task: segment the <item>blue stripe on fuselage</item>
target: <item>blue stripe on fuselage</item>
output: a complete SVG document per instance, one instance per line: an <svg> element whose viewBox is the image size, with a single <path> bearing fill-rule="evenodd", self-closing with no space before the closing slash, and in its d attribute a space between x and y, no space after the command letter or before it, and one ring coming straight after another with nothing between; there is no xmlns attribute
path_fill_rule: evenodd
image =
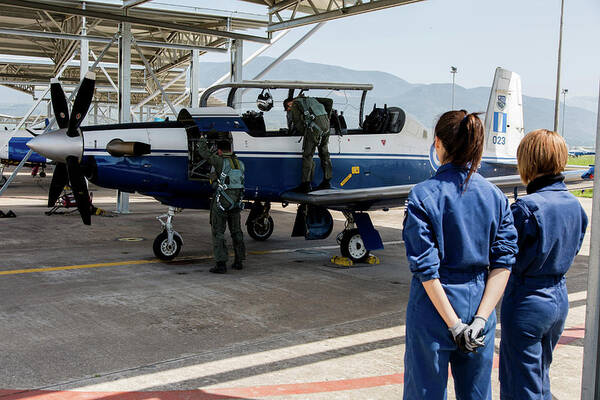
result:
<svg viewBox="0 0 600 400"><path fill-rule="evenodd" d="M132 192L137 192L153 196L165 204L188 208L206 208L206 200L214 191L207 181L188 180L188 157L175 156L113 157L100 155L94 157L97 167L97 175L93 182L101 186ZM417 159L406 157L384 158L376 154L377 158L333 158L333 177L331 183L333 187L348 189L356 189L411 184L415 184L431 177L434 173L427 159ZM240 159L245 163L245 198L278 201L282 193L296 187L300 182L302 163L300 155L296 157L245 157L243 152L239 152ZM479 172L485 176L493 176L515 174L515 170L503 168L483 162ZM314 157L315 175L312 183L315 187L322 179L322 171L318 157ZM353 167L358 167L359 173L352 174ZM349 176L343 187L340 184ZM369 154L360 154L365 157Z"/></svg>
<svg viewBox="0 0 600 400"><path fill-rule="evenodd" d="M8 148L9 150L8 155L9 159L13 161L20 162L26 155L30 149L25 144L33 138L26 137L13 137L9 139ZM33 152L27 162L36 163L44 163L47 161L45 157L42 156L37 153Z"/></svg>

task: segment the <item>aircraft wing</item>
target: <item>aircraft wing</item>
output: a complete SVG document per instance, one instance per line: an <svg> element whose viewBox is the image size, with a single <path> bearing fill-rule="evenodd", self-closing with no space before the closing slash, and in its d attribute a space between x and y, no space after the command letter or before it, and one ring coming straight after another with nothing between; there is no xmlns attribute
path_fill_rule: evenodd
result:
<svg viewBox="0 0 600 400"><path fill-rule="evenodd" d="M315 205L339 211L364 211L382 209L403 206L414 184L408 185L388 186L359 189L334 189L322 190L306 193L284 192L281 197L285 201L295 203ZM492 183L499 187L506 194L522 193L526 190L518 174L505 176L486 178ZM565 182L571 189L580 189L582 184L587 187L591 187L592 182L583 180L581 176L589 171L581 169L562 172L565 177Z"/></svg>
<svg viewBox="0 0 600 400"><path fill-rule="evenodd" d="M286 192L282 194L282 199L289 202L316 205L340 211L363 211L402 206L410 191L416 185L412 184L410 185L389 186L359 189L331 189L315 191L306 194L302 193Z"/></svg>

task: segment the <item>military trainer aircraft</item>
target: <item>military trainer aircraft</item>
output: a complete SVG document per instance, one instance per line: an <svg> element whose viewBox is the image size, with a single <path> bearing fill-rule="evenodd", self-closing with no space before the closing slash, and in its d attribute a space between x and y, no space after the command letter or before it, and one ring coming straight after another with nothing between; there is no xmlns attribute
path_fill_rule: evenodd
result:
<svg viewBox="0 0 600 400"><path fill-rule="evenodd" d="M365 260L370 251L383 247L366 211L401 206L413 185L432 176L440 164L435 155L432 132L399 108L394 108L394 121L376 132L363 129L365 98L372 85L358 84L279 81L247 81L217 85L206 90L200 100L200 108L182 109L176 121L134 123L78 127L90 106L95 82L90 74L83 80L70 114L61 85L55 81L51 87L52 102L59 129L33 138L27 144L34 151L57 162L49 195L49 205L54 203L68 180L74 190L83 223L90 224L90 203L84 176L96 185L128 192L136 192L153 197L169 207L169 211L158 218L163 229L154 242L154 252L158 258L172 259L180 252L184 240L173 228L173 217L180 208L208 209L213 190L209 181L209 165L196 154L196 142L203 135L211 142L225 139L231 141L235 152L246 165L245 198L251 209L246 223L249 235L258 240L267 240L273 231L274 222L268 211L272 202L300 204L293 233L311 239L323 239L331 233L334 223L328 209L341 210L347 218L346 228L338 237L342 254L356 261ZM300 183L302 139L285 129L267 130L262 114L254 112L240 114L233 107L241 91L251 89L288 91L288 98L310 90L357 91L361 94L358 124L350 129L332 129L328 146L333 166L332 189L303 194L290 191ZM516 170L516 148L523 135L523 121L520 76L499 67L495 75L486 116L486 133L485 150L479 172L502 186L519 185ZM209 97L219 90L228 90L226 107L206 107ZM321 168L316 168L313 184L321 180Z"/></svg>
<svg viewBox="0 0 600 400"><path fill-rule="evenodd" d="M7 179L3 174L5 166L12 165L18 165L28 153L29 149L26 144L33 137L37 135L36 131L28 130L20 130L0 130L0 188L6 183ZM36 153L32 153L28 158L23 166L31 167L36 171L41 168L39 175L45 178L45 168L48 161L46 158Z"/></svg>

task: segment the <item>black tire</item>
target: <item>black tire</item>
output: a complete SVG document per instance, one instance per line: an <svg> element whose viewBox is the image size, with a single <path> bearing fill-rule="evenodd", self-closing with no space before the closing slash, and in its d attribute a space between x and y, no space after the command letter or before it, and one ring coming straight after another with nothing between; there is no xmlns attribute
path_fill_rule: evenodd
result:
<svg viewBox="0 0 600 400"><path fill-rule="evenodd" d="M271 216L266 217L268 218L258 218L253 220L247 221L246 225L248 234L254 239L258 241L266 241L272 235L274 228L274 222Z"/></svg>
<svg viewBox="0 0 600 400"><path fill-rule="evenodd" d="M156 257L162 260L168 261L174 259L179 253L182 247L182 242L181 238L177 235L173 234L173 242L176 244L169 246L168 241L168 235L166 231L162 231L155 239L153 245L153 250Z"/></svg>
<svg viewBox="0 0 600 400"><path fill-rule="evenodd" d="M8 179L4 176L1 176L0 179L0 188L3 187L7 180Z"/></svg>
<svg viewBox="0 0 600 400"><path fill-rule="evenodd" d="M342 238L340 242L340 250L342 255L350 259L354 262L364 262L368 258L370 253L365 247L361 237L359 233L358 229L353 229L344 232Z"/></svg>

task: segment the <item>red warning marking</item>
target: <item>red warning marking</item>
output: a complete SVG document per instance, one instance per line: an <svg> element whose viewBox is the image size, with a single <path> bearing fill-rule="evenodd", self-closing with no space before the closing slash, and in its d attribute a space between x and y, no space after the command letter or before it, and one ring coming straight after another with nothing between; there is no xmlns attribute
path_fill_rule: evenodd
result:
<svg viewBox="0 0 600 400"><path fill-rule="evenodd" d="M576 327L568 328L564 329L563 333L561 337L558 342L558 344L567 344L571 343L576 340L581 339L585 337L585 327L584 326L580 327Z"/></svg>
<svg viewBox="0 0 600 400"><path fill-rule="evenodd" d="M140 392L89 392L67 391L30 391L0 390L0 397L5 400L133 400L210 400L271 397L275 396L308 394L361 389L375 387L398 384L402 384L404 380L403 374L394 374L389 375L321 382L316 382L248 387L198 390L163 391L159 392L148 391Z"/></svg>
<svg viewBox="0 0 600 400"><path fill-rule="evenodd" d="M199 390L153 391L127 392L90 392L68 391L16 390L0 390L0 400L217 400L272 397L279 396L309 394L362 389L391 385L403 384L404 380L403 373L388 375L329 381L259 386L250 387L222 388ZM559 341L559 345L565 345L584 337L585 331L584 326L565 328L563 335ZM496 354L493 361L493 369L499 368L499 358Z"/></svg>

